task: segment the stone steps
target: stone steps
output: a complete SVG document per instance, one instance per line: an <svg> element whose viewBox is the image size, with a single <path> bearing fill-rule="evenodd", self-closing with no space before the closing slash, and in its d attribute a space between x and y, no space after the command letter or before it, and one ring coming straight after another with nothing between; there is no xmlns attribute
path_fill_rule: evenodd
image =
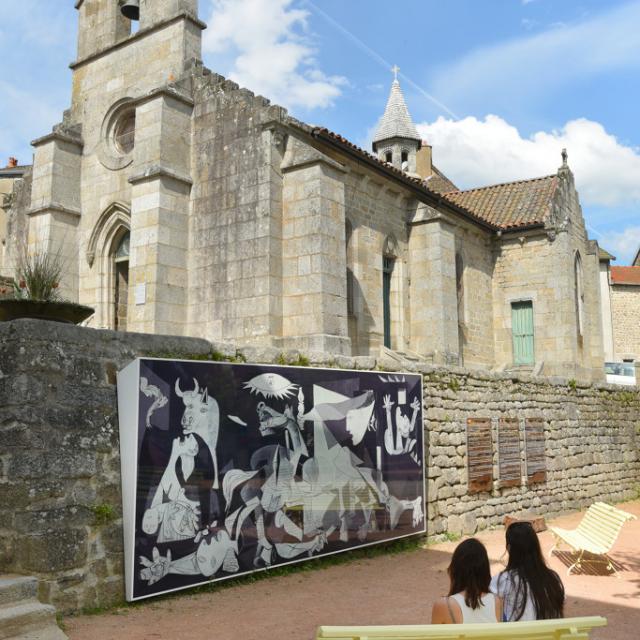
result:
<svg viewBox="0 0 640 640"><path fill-rule="evenodd" d="M38 580L32 577L8 575L0 575L0 640L67 640L67 636L61 631L56 622L56 612L53 606L44 604L38 601L37 596Z"/></svg>

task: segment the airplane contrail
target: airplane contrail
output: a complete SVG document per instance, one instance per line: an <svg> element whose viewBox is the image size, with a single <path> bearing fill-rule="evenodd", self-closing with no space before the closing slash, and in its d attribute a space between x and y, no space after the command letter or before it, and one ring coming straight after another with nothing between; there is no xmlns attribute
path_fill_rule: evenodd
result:
<svg viewBox="0 0 640 640"><path fill-rule="evenodd" d="M310 8L351 41L371 58L387 70L391 70L393 65L333 18L321 9L311 0L302 0L302 4L307 4ZM458 116L448 107L443 103L425 90L405 74L399 73L400 77L408 84L429 100L441 110L454 119L459 120Z"/></svg>

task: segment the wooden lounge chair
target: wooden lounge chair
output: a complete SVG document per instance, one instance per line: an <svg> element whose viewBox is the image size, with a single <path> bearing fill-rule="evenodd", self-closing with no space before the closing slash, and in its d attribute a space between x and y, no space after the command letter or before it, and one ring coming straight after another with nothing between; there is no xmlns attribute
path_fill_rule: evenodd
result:
<svg viewBox="0 0 640 640"><path fill-rule="evenodd" d="M488 640L495 639L526 640L584 640L589 638L590 631L595 627L605 626L607 622L603 616L585 617L519 622L472 624L401 625L397 626L322 626L318 628L316 639L349 640L457 640L476 639Z"/></svg>
<svg viewBox="0 0 640 640"><path fill-rule="evenodd" d="M569 546L573 551L578 553L578 559L568 568L567 575L575 568L580 568L584 553L588 552L597 556L601 556L603 560L595 560L595 562L607 562L607 568L617 574L616 570L608 555L619 535L621 529L625 522L636 518L636 516L602 502L596 502L588 508L577 528L569 530L558 527L550 526L549 529L555 537L554 545L549 552L549 558L560 542Z"/></svg>

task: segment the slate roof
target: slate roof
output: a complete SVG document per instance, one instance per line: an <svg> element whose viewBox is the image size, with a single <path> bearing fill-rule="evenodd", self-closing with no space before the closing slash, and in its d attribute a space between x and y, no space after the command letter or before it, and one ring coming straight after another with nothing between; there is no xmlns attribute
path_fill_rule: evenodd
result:
<svg viewBox="0 0 640 640"><path fill-rule="evenodd" d="M554 174L539 178L517 181L461 191L452 191L444 194L444 199L472 212L485 221L502 229L510 229L542 225L551 213L551 207L558 183L558 176Z"/></svg>
<svg viewBox="0 0 640 640"><path fill-rule="evenodd" d="M0 178L20 178L26 171L32 165L19 165L14 167L8 167L0 168Z"/></svg>
<svg viewBox="0 0 640 640"><path fill-rule="evenodd" d="M599 247L599 260L602 261L611 261L616 260L616 257L601 247Z"/></svg>
<svg viewBox="0 0 640 640"><path fill-rule="evenodd" d="M640 266L640 247L633 261L633 265L636 266Z"/></svg>
<svg viewBox="0 0 640 640"><path fill-rule="evenodd" d="M409 113L399 82L394 79L391 89L385 111L379 123L373 139L374 144L382 141L397 137L402 138L406 138L420 141L421 139Z"/></svg>
<svg viewBox="0 0 640 640"><path fill-rule="evenodd" d="M635 285L640 286L640 266L611 266L611 280L614 285Z"/></svg>

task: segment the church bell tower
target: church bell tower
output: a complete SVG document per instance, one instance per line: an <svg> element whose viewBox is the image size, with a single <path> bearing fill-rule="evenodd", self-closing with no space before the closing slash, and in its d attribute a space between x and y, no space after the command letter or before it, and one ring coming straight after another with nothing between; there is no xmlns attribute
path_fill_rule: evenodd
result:
<svg viewBox="0 0 640 640"><path fill-rule="evenodd" d="M399 68L394 66L393 71L395 76L384 113L378 125L373 141L373 150L379 159L390 164L399 169L412 174L416 174L416 155L421 146L421 139L409 113L397 76Z"/></svg>

